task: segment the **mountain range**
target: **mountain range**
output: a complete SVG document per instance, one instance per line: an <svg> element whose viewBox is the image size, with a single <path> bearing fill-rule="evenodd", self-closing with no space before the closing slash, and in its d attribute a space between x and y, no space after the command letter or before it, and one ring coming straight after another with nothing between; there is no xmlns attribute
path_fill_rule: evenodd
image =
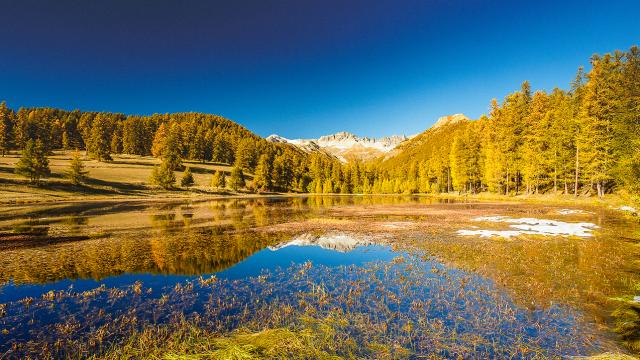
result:
<svg viewBox="0 0 640 360"><path fill-rule="evenodd" d="M316 139L290 139L274 134L267 137L265 140L276 143L285 143L293 145L306 152L322 152L335 157L343 162L348 162L354 160L371 160L380 157L389 153L403 143L417 136L395 135L377 138L365 137L361 137L348 132L339 132L334 134L322 136ZM441 117L440 117L431 129L438 128L448 124L454 124L463 121L469 120L464 114L455 114Z"/></svg>

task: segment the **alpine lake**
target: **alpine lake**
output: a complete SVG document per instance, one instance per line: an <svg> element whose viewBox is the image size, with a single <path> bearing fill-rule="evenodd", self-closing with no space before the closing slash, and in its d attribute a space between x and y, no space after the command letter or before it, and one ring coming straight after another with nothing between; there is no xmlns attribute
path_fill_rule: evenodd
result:
<svg viewBox="0 0 640 360"><path fill-rule="evenodd" d="M631 354L640 351L640 224L637 219L605 207L574 207L507 202L469 202L405 196L320 196L161 202L153 201L63 203L48 205L15 205L0 211L0 358L73 358L98 357L120 347L142 332L163 329L165 335L185 327L223 337L281 329L297 334L331 358L561 358L612 353Z"/></svg>

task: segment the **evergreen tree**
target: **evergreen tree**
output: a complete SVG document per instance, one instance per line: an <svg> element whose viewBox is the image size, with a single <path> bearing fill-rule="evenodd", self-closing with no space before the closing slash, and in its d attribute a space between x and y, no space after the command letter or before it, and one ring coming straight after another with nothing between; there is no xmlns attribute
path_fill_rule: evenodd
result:
<svg viewBox="0 0 640 360"><path fill-rule="evenodd" d="M585 175L595 185L598 196L602 197L609 182L612 178L612 170L614 163L614 136L613 131L615 111L617 101L615 91L616 82L614 65L611 56L607 54L602 58L595 55L592 59L592 69L587 76L589 80L586 84L580 119L580 135L578 141L578 145Z"/></svg>
<svg viewBox="0 0 640 360"><path fill-rule="evenodd" d="M213 178L212 176L211 186L215 188L224 189L226 186L226 176L224 172L225 171L214 171Z"/></svg>
<svg viewBox="0 0 640 360"><path fill-rule="evenodd" d="M26 177L33 183L38 184L41 178L50 175L49 163L47 157L47 152L44 147L41 140L28 140L22 153L21 157L16 166L15 171L16 174Z"/></svg>
<svg viewBox="0 0 640 360"><path fill-rule="evenodd" d="M230 187L235 191L237 191L245 187L246 183L245 182L244 175L241 167L237 166L235 166L232 171L230 177Z"/></svg>
<svg viewBox="0 0 640 360"><path fill-rule="evenodd" d="M80 185L85 180L88 173L85 169L82 159L79 152L75 151L69 167L69 169L66 173L66 177L75 185Z"/></svg>
<svg viewBox="0 0 640 360"><path fill-rule="evenodd" d="M64 150L68 150L71 149L71 142L68 135L67 131L64 131L62 137L62 145Z"/></svg>
<svg viewBox="0 0 640 360"><path fill-rule="evenodd" d="M454 190L462 191L466 191L466 186L469 182L467 165L465 159L466 154L467 152L466 145L460 136L456 136L451 146L452 148L450 154L450 163L452 178L452 182Z"/></svg>
<svg viewBox="0 0 640 360"><path fill-rule="evenodd" d="M167 127L163 122L160 126L156 132L154 137L151 151L153 156L159 158L164 154L165 149L167 145L168 131Z"/></svg>
<svg viewBox="0 0 640 360"><path fill-rule="evenodd" d="M173 126L170 130L166 140L164 148L162 150L161 157L163 161L170 169L175 170L182 168L182 156L180 136L179 129L177 126Z"/></svg>
<svg viewBox="0 0 640 360"><path fill-rule="evenodd" d="M194 185L194 179L191 170L189 166L188 165L183 173L183 175L181 181L181 186L186 187L188 187Z"/></svg>
<svg viewBox="0 0 640 360"><path fill-rule="evenodd" d="M219 136L214 139L213 143L212 156L212 161L219 163L228 164L232 164L234 161L234 155L230 145L225 136Z"/></svg>
<svg viewBox="0 0 640 360"><path fill-rule="evenodd" d="M90 136L88 144L88 150L90 155L98 161L111 161L112 159L110 153L111 146L110 142L111 134L111 129L107 117L101 114L98 114L93 121L91 128Z"/></svg>
<svg viewBox="0 0 640 360"><path fill-rule="evenodd" d="M172 189L175 185L176 180L174 171L167 162L163 161L160 166L155 166L153 169L151 179L152 184L160 186L165 189Z"/></svg>
<svg viewBox="0 0 640 360"><path fill-rule="evenodd" d="M14 141L14 115L13 111L6 106L6 102L4 100L0 105L0 150L3 156L13 147Z"/></svg>
<svg viewBox="0 0 640 360"><path fill-rule="evenodd" d="M522 151L522 163L521 170L526 186L526 192L529 193L533 192L538 193L539 188L544 178L549 172L548 163L555 155L549 153L548 135L550 130L548 106L548 96L543 91L537 91L534 96L532 102L531 110L528 116L523 119L526 125L523 130L523 143L521 147Z"/></svg>
<svg viewBox="0 0 640 360"><path fill-rule="evenodd" d="M235 166L245 169L251 170L255 168L256 160L255 162L256 155L256 151L255 146L252 140L247 138L240 141L236 149L235 156Z"/></svg>
<svg viewBox="0 0 640 360"><path fill-rule="evenodd" d="M621 75L620 89L621 95L621 108L619 112L619 124L616 128L616 150L618 154L619 161L617 161L614 169L616 178L619 178L626 188L635 193L640 193L640 150L640 48L634 45L626 54L626 62L623 67Z"/></svg>
<svg viewBox="0 0 640 360"><path fill-rule="evenodd" d="M110 149L111 153L120 154L123 152L122 139L122 130L119 125L115 132L113 132L110 145Z"/></svg>
<svg viewBox="0 0 640 360"><path fill-rule="evenodd" d="M292 184L294 180L293 169L293 165L289 159L282 155L277 155L274 161L273 170L273 182L275 186L278 190L286 192L291 190Z"/></svg>
<svg viewBox="0 0 640 360"><path fill-rule="evenodd" d="M194 160L197 160L203 162L206 160L207 150L206 135L206 131L203 126L199 126L195 135L189 146L189 157Z"/></svg>
<svg viewBox="0 0 640 360"><path fill-rule="evenodd" d="M257 165L254 176L254 187L259 191L272 191L273 187L272 172L273 172L272 159L268 154L263 154L260 158Z"/></svg>

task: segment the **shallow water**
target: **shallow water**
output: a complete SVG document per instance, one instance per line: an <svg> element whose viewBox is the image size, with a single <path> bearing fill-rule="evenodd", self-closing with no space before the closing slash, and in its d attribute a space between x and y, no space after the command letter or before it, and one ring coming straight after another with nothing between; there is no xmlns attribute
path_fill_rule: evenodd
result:
<svg viewBox="0 0 640 360"><path fill-rule="evenodd" d="M358 357L374 357L365 344L398 344L415 355L518 357L586 355L610 351L625 351L622 339L612 331L612 311L619 305L614 298L632 298L640 292L638 269L638 224L609 209L573 209L540 205L443 202L428 198L398 197L312 197L272 199L130 204L99 203L57 205L47 208L26 207L0 213L0 313L0 353L8 357L44 354L60 356L98 352L145 326L171 323L178 317L197 320L201 327L223 334L236 328L309 327L309 319L341 318L346 322L335 329L362 345ZM594 224L588 237L527 233L507 238L457 235L463 228L499 232L509 230L509 224L477 222L480 216L500 216L548 224ZM346 355L348 350L337 348L337 355Z"/></svg>

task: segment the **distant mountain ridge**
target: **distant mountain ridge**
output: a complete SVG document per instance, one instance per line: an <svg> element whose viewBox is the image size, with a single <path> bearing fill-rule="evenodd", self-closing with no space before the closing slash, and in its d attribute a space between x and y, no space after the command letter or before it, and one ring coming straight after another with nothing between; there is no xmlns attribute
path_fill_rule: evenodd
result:
<svg viewBox="0 0 640 360"><path fill-rule="evenodd" d="M303 150L308 152L323 151L334 156L344 162L355 159L360 160L369 160L377 157L394 149L395 147L410 138L404 135L395 135L378 138L360 137L348 132L339 132L334 134L322 136L317 139L288 139L275 134L269 136L265 139L271 142L286 143L294 145Z"/></svg>
<svg viewBox="0 0 640 360"><path fill-rule="evenodd" d="M265 140L276 143L285 143L293 145L306 152L322 152L335 157L344 162L352 160L372 160L378 158L388 159L395 156L404 149L410 143L421 142L420 138L426 133L458 123L471 121L468 117L460 113L440 117L432 127L419 134L411 136L401 135L395 135L378 138L364 137L360 137L354 134L344 131L329 135L322 136L317 139L290 139L274 134L267 137Z"/></svg>

